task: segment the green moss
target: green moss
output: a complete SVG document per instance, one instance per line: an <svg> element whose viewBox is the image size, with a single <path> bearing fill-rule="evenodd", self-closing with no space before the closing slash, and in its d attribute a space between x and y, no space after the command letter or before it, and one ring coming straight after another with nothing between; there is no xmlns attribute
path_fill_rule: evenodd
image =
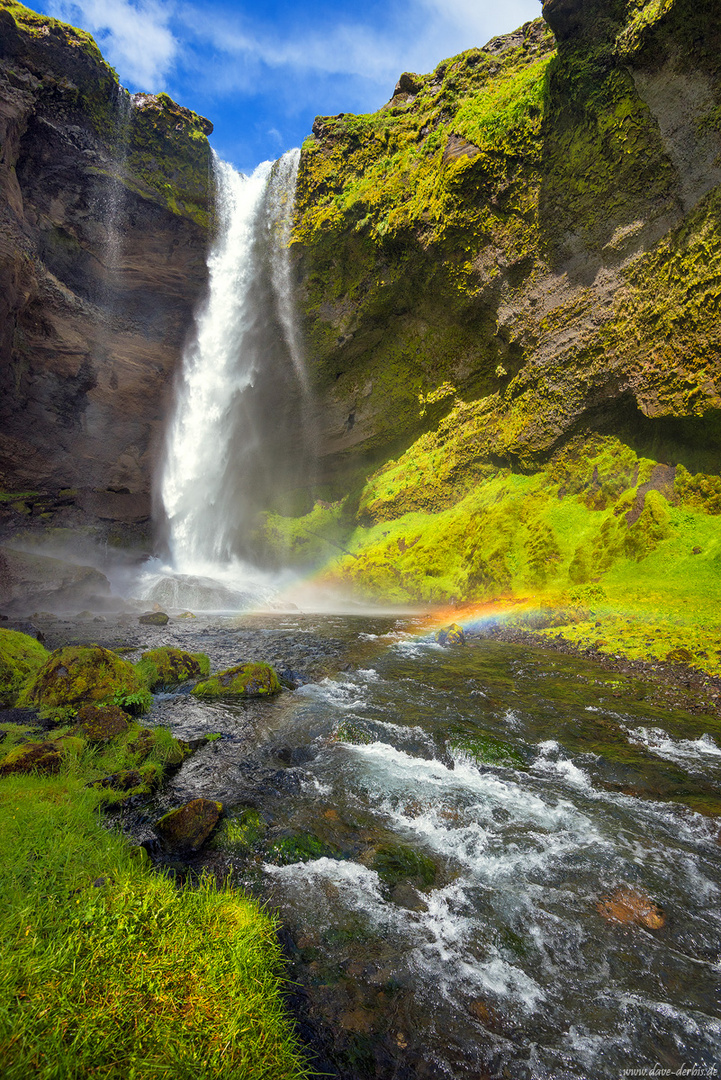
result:
<svg viewBox="0 0 721 1080"><path fill-rule="evenodd" d="M17 703L20 692L25 682L39 670L48 658L49 654L42 644L32 637L16 631L0 629L0 701L7 707L12 707Z"/></svg>
<svg viewBox="0 0 721 1080"><path fill-rule="evenodd" d="M163 647L143 653L140 661L135 666L140 677L150 690L156 690L162 687L170 687L194 679L209 675L210 669L209 657L202 653L191 654L177 648Z"/></svg>
<svg viewBox="0 0 721 1080"><path fill-rule="evenodd" d="M340 853L336 848L310 833L303 833L276 839L268 846L266 854L268 861L280 865L287 865L299 862L309 862L323 857L332 858L340 858Z"/></svg>
<svg viewBox="0 0 721 1080"><path fill-rule="evenodd" d="M218 673L210 678L198 683L192 690L192 695L205 699L237 698L263 696L279 693L282 687L273 668L264 663L250 663L240 665Z"/></svg>
<svg viewBox="0 0 721 1080"><path fill-rule="evenodd" d="M211 846L218 849L239 854L248 854L260 844L267 830L267 825L255 809L246 809L238 813L232 813L225 817L218 827L211 841Z"/></svg>
<svg viewBox="0 0 721 1080"><path fill-rule="evenodd" d="M19 699L19 704L49 707L71 707L93 703L111 702L126 707L132 712L146 712L151 700L133 666L102 646L68 646L54 651L25 687Z"/></svg>
<svg viewBox="0 0 721 1080"><path fill-rule="evenodd" d="M209 212L211 152L206 133L212 130L212 125L202 117L177 104L165 93L156 96L144 95L136 97L132 111L126 166L131 187L134 176L154 192L172 213L189 217L205 229L209 224Z"/></svg>
<svg viewBox="0 0 721 1080"><path fill-rule="evenodd" d="M527 764L523 757L513 745L502 741L488 735L480 734L476 735L465 735L453 740L449 745L455 750L479 765L507 766L513 768L527 769Z"/></svg>
<svg viewBox="0 0 721 1080"><path fill-rule="evenodd" d="M383 882L391 887L403 881L408 881L422 888L430 888L436 879L437 868L433 860L421 852L404 844L390 843L380 845L376 848L371 865Z"/></svg>

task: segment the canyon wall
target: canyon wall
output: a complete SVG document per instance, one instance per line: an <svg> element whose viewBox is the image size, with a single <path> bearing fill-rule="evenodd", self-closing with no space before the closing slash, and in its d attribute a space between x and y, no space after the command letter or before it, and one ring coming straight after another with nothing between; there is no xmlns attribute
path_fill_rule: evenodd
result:
<svg viewBox="0 0 721 1080"><path fill-rule="evenodd" d="M0 489L11 494L0 504L0 522L4 527L86 529L94 536L147 544L150 539L150 490L174 371L205 281L210 189L210 123L162 95L128 95L89 35L7 0L0 2Z"/></svg>
<svg viewBox="0 0 721 1080"><path fill-rule="evenodd" d="M366 594L443 600L611 583L615 572L638 583L673 554L680 574L711 581L721 565L716 526L721 494L721 34L718 3L683 0L546 0L542 19L442 63L430 75L402 74L391 100L377 114L318 118L302 150L294 255L323 433L323 495L307 524L268 517L268 537L302 558L324 561L340 543L351 553L335 560L329 577Z"/></svg>

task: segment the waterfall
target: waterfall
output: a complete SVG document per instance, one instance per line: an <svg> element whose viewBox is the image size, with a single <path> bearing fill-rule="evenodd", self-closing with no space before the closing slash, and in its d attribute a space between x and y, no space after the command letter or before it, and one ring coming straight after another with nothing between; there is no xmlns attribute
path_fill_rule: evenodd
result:
<svg viewBox="0 0 721 1080"><path fill-rule="evenodd" d="M123 216L125 211L127 192L125 184L133 103L130 95L124 87L118 85L116 103L116 122L111 144L112 156L111 165L112 171L107 180L107 188L103 200L102 215L106 229L104 258L105 264L105 279L103 305L108 312L115 314L120 306L119 295L124 227Z"/></svg>
<svg viewBox="0 0 721 1080"><path fill-rule="evenodd" d="M248 177L216 158L215 165L217 234L208 259L209 280L207 298L196 316L195 332L185 349L173 416L168 430L160 493L167 522L172 565L177 573L216 575L230 565L242 568L263 563L252 534L258 513L277 491L303 484L307 382L293 310L291 271L288 249L299 153L294 149L276 163L264 162Z"/></svg>

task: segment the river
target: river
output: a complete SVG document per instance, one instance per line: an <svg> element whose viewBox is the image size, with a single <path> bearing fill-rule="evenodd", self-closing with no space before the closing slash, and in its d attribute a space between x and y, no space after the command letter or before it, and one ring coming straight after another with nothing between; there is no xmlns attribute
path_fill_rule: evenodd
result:
<svg viewBox="0 0 721 1080"><path fill-rule="evenodd" d="M187 738L220 734L185 763L158 799L157 811L198 795L224 801L226 822L193 870L210 869L261 896L280 913L292 977L299 985L294 1004L320 1070L348 1078L615 1078L632 1068L712 1068L721 1055L718 989L721 952L719 809L721 735L715 718L659 708L648 685L581 660L470 635L465 646L440 647L413 616L280 615L195 621L157 631L155 642L205 649L219 666L260 657L314 673L315 680L268 700L232 705L201 703L184 692L159 696L153 718ZM187 869L159 851L159 863L182 877Z"/></svg>

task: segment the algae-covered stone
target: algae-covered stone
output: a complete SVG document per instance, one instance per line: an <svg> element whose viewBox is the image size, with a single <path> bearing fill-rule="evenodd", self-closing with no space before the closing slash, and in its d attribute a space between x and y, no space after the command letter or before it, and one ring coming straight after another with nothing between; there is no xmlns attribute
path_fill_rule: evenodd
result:
<svg viewBox="0 0 721 1080"><path fill-rule="evenodd" d="M128 715L116 705L109 704L104 706L86 705L79 710L77 716L78 725L77 730L90 744L108 742L127 732L129 728Z"/></svg>
<svg viewBox="0 0 721 1080"><path fill-rule="evenodd" d="M158 626L165 626L169 621L169 616L163 612L152 612L141 615L138 620L139 624L143 625Z"/></svg>
<svg viewBox="0 0 721 1080"><path fill-rule="evenodd" d="M42 667L50 654L36 639L17 631L0 629L0 706L11 707L16 704L24 683Z"/></svg>
<svg viewBox="0 0 721 1080"><path fill-rule="evenodd" d="M401 882L408 881L420 888L428 888L434 883L437 872L436 864L426 855L407 845L395 843L387 843L377 847L371 864L372 868L387 885L394 886Z"/></svg>
<svg viewBox="0 0 721 1080"><path fill-rule="evenodd" d="M275 694L281 692L281 685L273 668L266 663L249 663L237 666L218 673L212 677L197 684L192 691L193 695L206 699L255 697Z"/></svg>
<svg viewBox="0 0 721 1080"><path fill-rule="evenodd" d="M152 691L163 686L170 686L209 675L210 667L209 657L202 653L189 653L177 648L165 647L143 653L140 661L136 666L139 673Z"/></svg>
<svg viewBox="0 0 721 1080"><path fill-rule="evenodd" d="M150 704L150 696L133 666L109 650L97 645L65 647L54 651L23 690L19 702L24 705L53 706L72 706L112 701L135 713L146 711Z"/></svg>
<svg viewBox="0 0 721 1080"><path fill-rule="evenodd" d="M267 856L268 861L280 865L288 865L300 862L308 862L323 858L340 858L339 850L318 837L310 833L300 833L295 835L276 838L268 847Z"/></svg>
<svg viewBox="0 0 721 1080"><path fill-rule="evenodd" d="M62 755L60 748L54 742L29 742L15 748L0 762L0 776L36 772L47 775L57 773L61 767Z"/></svg>
<svg viewBox="0 0 721 1080"><path fill-rule="evenodd" d="M255 809L247 808L238 815L224 819L212 841L212 846L219 849L247 854L260 842L267 829L267 825Z"/></svg>
<svg viewBox="0 0 721 1080"><path fill-rule="evenodd" d="M191 801L184 806L170 812L162 817L156 824L156 828L168 845L179 850L197 851L208 838L217 824L223 809L221 802L199 798Z"/></svg>
<svg viewBox="0 0 721 1080"><path fill-rule="evenodd" d="M465 644L465 634L463 629L459 624L453 623L448 626L442 628L437 631L434 636L435 641L442 645L461 645Z"/></svg>

